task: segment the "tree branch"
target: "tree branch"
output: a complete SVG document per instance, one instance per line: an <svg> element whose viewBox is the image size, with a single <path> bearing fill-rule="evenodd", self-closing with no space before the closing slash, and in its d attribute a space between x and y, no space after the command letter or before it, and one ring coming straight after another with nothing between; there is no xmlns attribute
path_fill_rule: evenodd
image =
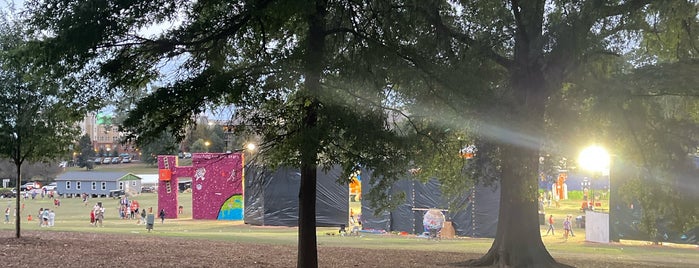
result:
<svg viewBox="0 0 699 268"><path fill-rule="evenodd" d="M467 46L480 52L489 59L509 70L513 65L513 61L493 51L489 46L478 41L465 34L450 27L444 24L438 9L436 8L431 11L425 11L423 12L428 20L435 26L437 30L447 33L451 37L458 41L467 45Z"/></svg>

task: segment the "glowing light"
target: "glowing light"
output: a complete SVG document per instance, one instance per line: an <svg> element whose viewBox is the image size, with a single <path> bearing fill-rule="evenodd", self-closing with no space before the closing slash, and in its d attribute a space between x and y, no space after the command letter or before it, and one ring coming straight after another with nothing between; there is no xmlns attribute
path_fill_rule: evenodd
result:
<svg viewBox="0 0 699 268"><path fill-rule="evenodd" d="M610 157L606 150L602 147L595 145L583 149L580 154L578 160L579 165L584 169L595 172L604 172L608 171L610 164Z"/></svg>
<svg viewBox="0 0 699 268"><path fill-rule="evenodd" d="M246 149L249 151L254 151L256 149L256 145L253 143L249 143L246 145Z"/></svg>

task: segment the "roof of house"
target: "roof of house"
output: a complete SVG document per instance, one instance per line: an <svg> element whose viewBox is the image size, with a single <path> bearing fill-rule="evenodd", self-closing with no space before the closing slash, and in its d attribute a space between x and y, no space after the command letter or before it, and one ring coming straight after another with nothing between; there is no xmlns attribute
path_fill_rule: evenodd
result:
<svg viewBox="0 0 699 268"><path fill-rule="evenodd" d="M77 171L71 171L62 174L57 177L56 181L115 181L120 181L141 180L141 178L131 173L125 172L111 172Z"/></svg>

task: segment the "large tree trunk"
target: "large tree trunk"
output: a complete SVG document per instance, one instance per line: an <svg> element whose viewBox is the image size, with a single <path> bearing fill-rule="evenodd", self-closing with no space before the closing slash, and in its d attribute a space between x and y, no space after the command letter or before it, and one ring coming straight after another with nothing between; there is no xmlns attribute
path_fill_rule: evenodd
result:
<svg viewBox="0 0 699 268"><path fill-rule="evenodd" d="M568 267L556 262L548 252L541 239L538 215L538 181L539 153L544 135L546 101L553 90L560 86L558 78L544 73L544 45L542 31L545 1L534 1L520 6L518 1L511 1L512 7L518 26L515 34L514 63L510 68L511 98L506 100L500 108L507 128L518 135L515 139L497 141L501 150L502 163L500 209L496 237L489 251L482 258L468 261L466 265L475 266L518 267Z"/></svg>
<svg viewBox="0 0 699 268"><path fill-rule="evenodd" d="M518 34L515 49L515 66L510 71L512 92L511 99L505 101L501 116L508 129L517 134L514 139L497 141L501 150L502 164L500 202L500 208L496 235L490 250L480 259L466 262L472 266L518 267L566 267L553 259L542 242L538 214L538 188L539 150L543 143L544 136L546 102L553 89L558 85L544 74L544 69L540 54L542 50L541 45L535 41L540 39L541 21L536 20L543 7L535 7L522 8L520 19L524 28Z"/></svg>
<svg viewBox="0 0 699 268"><path fill-rule="evenodd" d="M310 11L308 17L308 27L307 48L305 56L305 88L302 94L304 98L302 103L304 112L303 125L301 131L302 139L300 152L301 160L301 180L299 196L299 233L297 267L310 268L318 267L317 252L316 219L317 162L320 143L319 133L317 129L318 111L319 104L316 97L321 89L321 77L323 66L325 39L325 30L324 23L326 11L325 0L316 1L315 10Z"/></svg>
<svg viewBox="0 0 699 268"><path fill-rule="evenodd" d="M541 239L539 222L538 218L536 169L538 160L538 150L525 148L514 145L506 145L502 147L503 160L501 182L501 191L499 215L496 237L489 251L480 259L468 261L468 266L523 267L567 267L564 265L558 264L547 251Z"/></svg>
<svg viewBox="0 0 699 268"><path fill-rule="evenodd" d="M499 215L496 237L489 251L480 259L467 261L468 266L523 267L569 267L555 261L546 249L541 239L538 215L538 182L539 152L544 136L544 112L551 85L547 83L541 67L533 61L521 60L521 67L513 71L511 79L513 92L512 99L503 115L508 123L506 127L519 135L513 140L498 141L502 158L501 191Z"/></svg>

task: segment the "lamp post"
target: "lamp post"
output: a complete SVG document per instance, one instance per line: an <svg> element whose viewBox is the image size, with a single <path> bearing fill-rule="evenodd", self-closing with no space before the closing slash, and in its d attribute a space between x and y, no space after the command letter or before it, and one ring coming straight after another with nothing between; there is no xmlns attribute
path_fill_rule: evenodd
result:
<svg viewBox="0 0 699 268"><path fill-rule="evenodd" d="M204 143L207 154L209 151L209 147L211 143L209 141L205 141Z"/></svg>
<svg viewBox="0 0 699 268"><path fill-rule="evenodd" d="M593 145L584 149L580 154L578 160L579 165L584 169L592 173L592 177L593 179L599 176L604 175L604 173L609 171L610 161L610 156L607 152L603 147L597 145ZM591 194L590 200L593 208L595 204L594 189L591 181L587 183L589 183Z"/></svg>
<svg viewBox="0 0 699 268"><path fill-rule="evenodd" d="M584 200L587 204L587 208L585 209L590 209L590 199L589 195L593 193L589 192L591 186L591 182L586 177L581 184L583 188L584 198Z"/></svg>

